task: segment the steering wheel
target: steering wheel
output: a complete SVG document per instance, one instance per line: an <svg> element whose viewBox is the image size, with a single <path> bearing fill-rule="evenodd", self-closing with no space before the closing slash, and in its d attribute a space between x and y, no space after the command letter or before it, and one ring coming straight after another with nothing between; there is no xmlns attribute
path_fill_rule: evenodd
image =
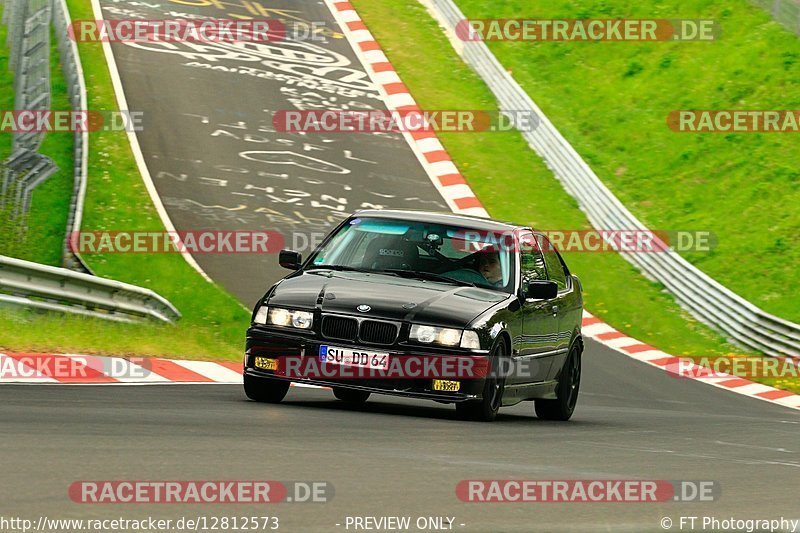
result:
<svg viewBox="0 0 800 533"><path fill-rule="evenodd" d="M447 266L448 270L456 270L465 266L466 264L475 259L476 255L481 251L477 251L470 254L459 259L453 259L442 256L451 263Z"/></svg>

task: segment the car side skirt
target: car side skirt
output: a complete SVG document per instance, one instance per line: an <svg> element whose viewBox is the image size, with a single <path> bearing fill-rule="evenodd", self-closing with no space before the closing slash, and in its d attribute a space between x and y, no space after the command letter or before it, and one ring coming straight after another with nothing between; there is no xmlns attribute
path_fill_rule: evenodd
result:
<svg viewBox="0 0 800 533"><path fill-rule="evenodd" d="M523 401L537 399L555 399L558 381L555 380L551 381L541 382L535 383L506 386L503 396L502 407L512 406Z"/></svg>

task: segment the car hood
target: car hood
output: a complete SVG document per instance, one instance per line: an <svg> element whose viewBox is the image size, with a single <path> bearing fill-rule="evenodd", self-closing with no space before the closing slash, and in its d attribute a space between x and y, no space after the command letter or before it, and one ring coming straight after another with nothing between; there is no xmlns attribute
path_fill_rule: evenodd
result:
<svg viewBox="0 0 800 533"><path fill-rule="evenodd" d="M509 298L508 294L486 289L458 286L444 283L402 278L374 273L315 271L302 273L284 280L274 287L266 302L269 305L308 309L317 308L325 312L421 323L451 327L464 327L489 308ZM357 308L365 305L370 307L369 311L361 312Z"/></svg>

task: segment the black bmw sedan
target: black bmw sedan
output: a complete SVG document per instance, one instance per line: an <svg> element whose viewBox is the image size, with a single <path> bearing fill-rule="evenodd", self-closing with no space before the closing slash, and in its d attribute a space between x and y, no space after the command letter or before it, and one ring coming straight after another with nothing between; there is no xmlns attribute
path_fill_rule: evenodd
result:
<svg viewBox="0 0 800 533"><path fill-rule="evenodd" d="M428 399L455 405L459 414L468 419L492 421L500 408L532 399L538 417L553 420L568 420L575 410L580 385L582 300L580 283L545 236L525 227L461 215L395 210L358 211L332 231L305 261L296 251L281 251L279 263L293 272L272 286L255 307L247 334L244 376L244 391L251 400L276 403L284 398L292 381L329 387L339 400L361 404L373 393Z"/></svg>

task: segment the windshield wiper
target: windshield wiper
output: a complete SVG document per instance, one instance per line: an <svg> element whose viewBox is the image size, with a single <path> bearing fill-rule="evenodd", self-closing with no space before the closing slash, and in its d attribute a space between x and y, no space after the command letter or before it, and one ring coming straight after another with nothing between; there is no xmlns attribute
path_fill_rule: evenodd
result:
<svg viewBox="0 0 800 533"><path fill-rule="evenodd" d="M385 274L395 276L399 276L398 273L373 270L357 267L342 265L336 265L318 264L316 265L311 265L305 270L328 270L348 272L354 272L376 274Z"/></svg>
<svg viewBox="0 0 800 533"><path fill-rule="evenodd" d="M474 283L468 281L455 279L450 277L425 271L419 271L400 269L386 269L381 272L391 273L405 277L415 278L432 281L437 281L465 286L476 287Z"/></svg>
<svg viewBox="0 0 800 533"><path fill-rule="evenodd" d="M314 264L307 267L306 270L323 269L333 270L338 271L347 271L358 272L371 273L375 271L367 269L342 265L318 264Z"/></svg>

